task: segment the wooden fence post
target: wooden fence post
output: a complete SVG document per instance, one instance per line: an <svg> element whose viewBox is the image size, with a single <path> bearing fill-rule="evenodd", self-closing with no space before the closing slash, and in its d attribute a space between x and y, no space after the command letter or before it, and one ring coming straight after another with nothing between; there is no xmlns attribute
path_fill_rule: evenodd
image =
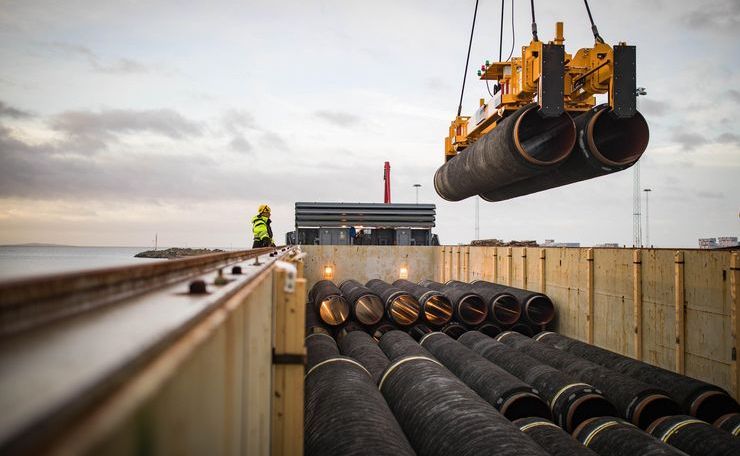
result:
<svg viewBox="0 0 740 456"><path fill-rule="evenodd" d="M445 279L445 275L446 253L446 247L442 246L444 247L441 247L441 257L439 269L440 272L438 280L439 282L443 283L446 281Z"/></svg>
<svg viewBox="0 0 740 456"><path fill-rule="evenodd" d="M522 284L521 288L526 289L528 289L528 285L527 264L527 248L523 246L522 255Z"/></svg>
<svg viewBox="0 0 740 456"><path fill-rule="evenodd" d="M278 266L274 273L274 303L275 307L273 361L272 439L271 455L303 455L303 435L304 369L306 353L304 342L306 279L296 279L296 269Z"/></svg>
<svg viewBox="0 0 740 456"><path fill-rule="evenodd" d="M544 294L546 293L546 249L542 248L544 249L540 249L540 257L539 255L540 262L539 266L540 292Z"/></svg>
<svg viewBox="0 0 740 456"><path fill-rule="evenodd" d="M492 282L497 283L498 283L498 247L493 247L494 251L493 256L493 265Z"/></svg>
<svg viewBox="0 0 740 456"><path fill-rule="evenodd" d="M642 313L642 271L641 250L637 249L633 251L633 317L634 333L635 359L642 360L642 338L643 334Z"/></svg>
<svg viewBox="0 0 740 456"><path fill-rule="evenodd" d="M513 284L513 266L512 247L507 247L507 284L510 286L514 285Z"/></svg>
<svg viewBox="0 0 740 456"><path fill-rule="evenodd" d="M587 343L592 344L594 340L594 253L592 247L587 250L587 289L587 304L588 308L587 315Z"/></svg>
<svg viewBox="0 0 740 456"><path fill-rule="evenodd" d="M685 370L685 300L684 277L684 255L682 251L676 251L674 255L674 263L675 313L675 345L676 355L675 360L677 373L684 374Z"/></svg>

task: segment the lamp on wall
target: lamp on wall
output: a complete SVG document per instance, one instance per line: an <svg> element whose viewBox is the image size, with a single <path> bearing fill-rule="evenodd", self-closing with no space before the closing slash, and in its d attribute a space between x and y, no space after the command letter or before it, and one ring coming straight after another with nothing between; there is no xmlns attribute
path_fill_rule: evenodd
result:
<svg viewBox="0 0 740 456"><path fill-rule="evenodd" d="M332 280L334 276L334 269L332 265L325 265L323 269L323 275L322 273L323 279L329 280Z"/></svg>
<svg viewBox="0 0 740 456"><path fill-rule="evenodd" d="M399 272L399 278L402 279L408 279L408 267L406 266L401 266Z"/></svg>

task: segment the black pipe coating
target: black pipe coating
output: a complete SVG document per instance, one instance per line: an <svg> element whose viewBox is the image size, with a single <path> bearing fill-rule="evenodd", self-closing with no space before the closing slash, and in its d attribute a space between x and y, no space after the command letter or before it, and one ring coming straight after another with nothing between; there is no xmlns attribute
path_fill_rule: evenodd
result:
<svg viewBox="0 0 740 456"><path fill-rule="evenodd" d="M390 321L400 326L409 326L413 324L418 320L421 311L421 307L417 300L410 293L381 280L377 279L371 279L366 284L367 287L381 297L385 305L386 315Z"/></svg>
<svg viewBox="0 0 740 456"><path fill-rule="evenodd" d="M392 362L399 358L406 356L425 356L430 358L434 358L432 354L415 341L407 333L398 330L385 333L381 338L378 345Z"/></svg>
<svg viewBox="0 0 740 456"><path fill-rule="evenodd" d="M521 322L511 326L508 330L513 331L528 337L532 337L536 331L529 325Z"/></svg>
<svg viewBox="0 0 740 456"><path fill-rule="evenodd" d="M577 135L577 142L567 159L557 168L534 178L523 180L480 196L487 201L499 201L534 193L612 173L629 168L641 157L649 142L649 128L643 116L638 111L631 118L617 118L609 109L608 103L594 107L574 118Z"/></svg>
<svg viewBox="0 0 740 456"><path fill-rule="evenodd" d="M427 289L405 279L400 279L393 282L393 286L400 288L412 294L421 305L421 314L424 321L430 325L436 327L440 327L449 322L453 315L453 310L452 305L448 298L442 293L438 291Z"/></svg>
<svg viewBox="0 0 740 456"><path fill-rule="evenodd" d="M360 331L354 331L341 338L338 343L341 353L346 356L353 358L360 362L370 373L374 382L378 383L383 372L387 368L389 361L374 339L367 333Z"/></svg>
<svg viewBox="0 0 740 456"><path fill-rule="evenodd" d="M498 340L512 347L583 381L599 388L604 394L617 408L621 416L642 429L646 429L651 423L660 417L679 414L680 407L665 391L621 373L563 351L515 332L508 331L498 336Z"/></svg>
<svg viewBox="0 0 740 456"><path fill-rule="evenodd" d="M340 353L335 340L331 336L321 333L315 333L305 337L305 342L307 349L307 357L306 372L318 364L328 359L339 357Z"/></svg>
<svg viewBox="0 0 740 456"><path fill-rule="evenodd" d="M597 456L597 454L580 443L554 423L538 417L516 419L513 424L530 437L553 456Z"/></svg>
<svg viewBox="0 0 740 456"><path fill-rule="evenodd" d="M576 439L588 448L603 456L686 456L686 454L654 438L640 429L621 419L612 417L602 417L590 419L581 424L573 434Z"/></svg>
<svg viewBox="0 0 740 456"><path fill-rule="evenodd" d="M713 424L714 426L727 432L734 437L740 437L740 413L731 413L722 416L716 420Z"/></svg>
<svg viewBox="0 0 740 456"><path fill-rule="evenodd" d="M614 406L593 386L579 382L576 378L567 375L556 369L487 336L477 331L469 331L460 337L458 341L480 355L537 389L542 396L547 399L555 421L560 427L570 433L582 422L587 419L600 416L615 415L617 412Z"/></svg>
<svg viewBox="0 0 740 456"><path fill-rule="evenodd" d="M353 318L362 324L370 326L376 324L383 318L385 307L383 302L379 296L357 281L349 279L342 282L339 286L342 293L351 305L351 310Z"/></svg>
<svg viewBox="0 0 740 456"><path fill-rule="evenodd" d="M338 326L345 322L348 318L350 313L349 304L343 296L341 291L331 280L319 280L311 289L308 295L309 301L313 303L315 309L322 321L331 326Z"/></svg>
<svg viewBox="0 0 740 456"><path fill-rule="evenodd" d="M477 294L467 290L463 290L452 287L448 287L440 283L429 280L424 280L419 283L421 287L443 293L449 299L453 306L453 310L455 318L458 322L468 325L473 326L480 324L485 321L489 313L488 307L484 299Z"/></svg>
<svg viewBox="0 0 740 456"><path fill-rule="evenodd" d="M528 322L535 325L546 325L554 319L555 313L555 308L553 303L547 295L541 293L503 285L481 280L475 280L470 285L470 289L480 294L485 293L506 292L515 297L519 302L522 309L522 313Z"/></svg>
<svg viewBox="0 0 740 456"><path fill-rule="evenodd" d="M391 345L403 344L407 349L394 348L393 352L386 352L389 358L395 359L383 374L379 388L418 455L438 456L461 455L469 456L486 455L516 456L529 455L548 455L545 451L519 430L489 404L430 356L419 355L427 351L413 341L408 334L398 331L385 334L379 345L385 350ZM387 343L392 338L395 344Z"/></svg>
<svg viewBox="0 0 740 456"><path fill-rule="evenodd" d="M365 331L365 327L356 321L348 320L345 324L340 327L336 329L334 336L337 341L341 340L345 336L352 332L361 331Z"/></svg>
<svg viewBox="0 0 740 456"><path fill-rule="evenodd" d="M724 390L717 386L683 375L598 347L584 343L562 335L550 332L543 332L537 336L537 340L580 357L607 367L649 384L665 389L670 397L677 401L682 407L684 412L711 423L721 416L729 413L740 412L740 405Z"/></svg>
<svg viewBox="0 0 740 456"><path fill-rule="evenodd" d="M408 334L415 340L418 342L423 336L427 334L432 332L432 329L427 326L423 324L416 324L408 330Z"/></svg>
<svg viewBox="0 0 740 456"><path fill-rule="evenodd" d="M462 324L457 322L450 322L442 328L440 331L445 334L454 339L457 339L466 332L468 331L468 328Z"/></svg>
<svg viewBox="0 0 740 456"><path fill-rule="evenodd" d="M308 303L307 302L305 316L306 314L305 333L306 336L316 333L322 333L328 335L332 334L328 326L322 321L320 319L312 303Z"/></svg>
<svg viewBox="0 0 740 456"><path fill-rule="evenodd" d="M426 335L420 340L420 345L430 351L434 356L438 360L454 374L495 408L509 420L526 417L532 417L551 418L551 413L547 404L539 395L536 389L472 351L465 346L441 332L434 332Z"/></svg>
<svg viewBox="0 0 740 456"><path fill-rule="evenodd" d="M366 331L377 341L379 341L385 333L391 331L399 329L399 327L393 323L389 321L385 320L381 320L378 324L374 325Z"/></svg>
<svg viewBox="0 0 740 456"><path fill-rule="evenodd" d="M494 338L498 336L503 330L500 326L492 323L485 323L475 328L478 332L479 331L489 337Z"/></svg>
<svg viewBox="0 0 740 456"><path fill-rule="evenodd" d="M445 289L455 290L456 293L474 293L482 298L487 303L488 315L488 319L494 323L506 326L516 323L520 318L522 311L522 306L518 299L509 292L503 287L496 289L489 287L481 287L473 288L470 283L452 280L444 284Z"/></svg>
<svg viewBox="0 0 740 456"><path fill-rule="evenodd" d="M355 360L337 355L326 358L331 350L326 347L331 338L323 335L314 335L306 339L309 360L321 360L308 369L305 380L304 419L304 451L307 456L319 456L339 454L360 456L370 453L391 456L403 455L411 456L415 453L380 392L365 368ZM320 347L321 354L314 352Z"/></svg>
<svg viewBox="0 0 740 456"><path fill-rule="evenodd" d="M434 178L435 189L440 196L449 201L458 201L479 194L486 194L504 186L538 175L555 167L564 161L570 153L575 143L576 137L575 125L569 114L565 111L557 118L547 118L540 116L536 102L519 109L499 122L495 129L481 137L471 145L441 166L436 172Z"/></svg>
<svg viewBox="0 0 740 456"><path fill-rule="evenodd" d="M728 433L694 417L682 415L659 418L646 431L659 440L679 449L691 456L735 456L740 455L740 441L734 438Z"/></svg>

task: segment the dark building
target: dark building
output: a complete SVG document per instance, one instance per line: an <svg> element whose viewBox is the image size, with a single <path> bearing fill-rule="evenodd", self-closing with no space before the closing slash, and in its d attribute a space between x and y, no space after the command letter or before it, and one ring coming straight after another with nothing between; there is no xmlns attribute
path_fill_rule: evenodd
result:
<svg viewBox="0 0 740 456"><path fill-rule="evenodd" d="M430 232L435 225L436 206L432 204L406 204L315 202L296 202L295 207L295 231L287 233L286 238L288 244L296 244L296 232L298 233L297 244L345 245L351 244L362 245L439 245L438 238Z"/></svg>

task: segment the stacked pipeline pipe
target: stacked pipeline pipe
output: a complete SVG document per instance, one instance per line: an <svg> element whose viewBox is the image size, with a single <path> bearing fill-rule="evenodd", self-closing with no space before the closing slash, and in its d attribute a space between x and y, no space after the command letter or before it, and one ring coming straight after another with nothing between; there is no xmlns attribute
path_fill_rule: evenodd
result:
<svg viewBox="0 0 740 456"><path fill-rule="evenodd" d="M398 279L392 285L410 293L419 303L421 307L421 315L424 322L434 327L441 327L450 321L453 315L453 310L452 305L446 296L438 291L425 288L407 280Z"/></svg>
<svg viewBox="0 0 740 456"><path fill-rule="evenodd" d="M484 322L489 314L488 308L482 297L475 293L465 290L457 289L429 280L423 280L418 285L424 289L431 290L443 293L452 304L454 316L457 321L466 325L473 326L478 325Z"/></svg>
<svg viewBox="0 0 740 456"><path fill-rule="evenodd" d="M716 420L713 424L714 426L727 432L731 435L736 438L740 437L740 413L733 413L724 415Z"/></svg>
<svg viewBox="0 0 740 456"><path fill-rule="evenodd" d="M384 304L379 296L360 283L354 280L345 280L340 284L339 288L344 296L349 302L351 306L352 318L364 325L375 325L383 318L384 312Z"/></svg>
<svg viewBox="0 0 740 456"><path fill-rule="evenodd" d="M537 326L547 325L554 319L555 313L554 303L545 294L503 285L481 280L476 280L469 284L462 282L453 282L459 286L468 286L468 289L485 297L494 296L504 293L514 297L521 306L521 313L529 324Z"/></svg>
<svg viewBox="0 0 740 456"><path fill-rule="evenodd" d="M691 456L732 456L740 455L740 440L734 438L728 433L694 417L681 415L662 418L656 421L646 430L655 438L680 450Z"/></svg>
<svg viewBox="0 0 740 456"><path fill-rule="evenodd" d="M496 128L476 141L470 146L448 161L437 170L434 177L435 190L443 198L449 201L459 201L477 194L486 195L499 189L553 170L567 159L576 141L576 130L574 122L566 112L555 118L547 118L540 116L536 102L519 109L498 122Z"/></svg>
<svg viewBox="0 0 740 456"><path fill-rule="evenodd" d="M494 291L489 289L476 289L470 284L463 282L451 280L444 284L444 289L451 293L459 294L466 293L473 293L483 299L487 308L488 320L503 327L507 327L516 323L521 318L522 307L520 302L510 293L502 287Z"/></svg>
<svg viewBox="0 0 740 456"><path fill-rule="evenodd" d="M460 343L441 332L432 332L422 337L419 344L430 352L447 368L481 397L496 408L502 415L511 420L527 417L551 418L551 414L548 405L539 395L536 389L475 353Z"/></svg>
<svg viewBox="0 0 740 456"><path fill-rule="evenodd" d="M370 373L373 380L377 385L383 373L390 361L378 346L376 341L368 334L362 331L354 331L341 338L338 343L340 351L344 355L355 359L361 363Z"/></svg>
<svg viewBox="0 0 740 456"><path fill-rule="evenodd" d="M538 360L520 352L477 331L469 331L457 339L461 344L535 388L548 401L554 420L561 428L570 433L582 422L593 417L616 415L617 411L598 389L558 370Z"/></svg>
<svg viewBox="0 0 740 456"><path fill-rule="evenodd" d="M606 417L589 419L581 424L572 435L585 446L602 456L687 456L685 453L658 440L634 426L618 418Z"/></svg>
<svg viewBox="0 0 740 456"><path fill-rule="evenodd" d="M645 150L649 140L649 128L643 116L638 112L631 118L618 118L608 109L608 105L599 105L582 114L576 116L574 120L577 134L577 142L566 160L560 165L544 173L486 192L481 192L481 197L488 201L500 201L537 192L585 180L627 169L637 162Z"/></svg>
<svg viewBox="0 0 740 456"><path fill-rule="evenodd" d="M392 361L380 380L379 388L416 452L421 455L475 455L492 454L504 456L547 455L545 451L503 416L492 406L470 389L416 343L408 334L398 331L392 331L385 334L380 342L381 348Z"/></svg>
<svg viewBox="0 0 740 456"><path fill-rule="evenodd" d="M399 425L366 369L358 362L350 358L341 356L333 339L329 336L317 333L306 338L308 357L307 373L305 377L304 430L304 451L307 456L336 454L351 455L380 454L391 456L406 455L411 456L415 454Z"/></svg>
<svg viewBox="0 0 740 456"><path fill-rule="evenodd" d="M549 421L541 418L531 417L533 418L522 418L512 421L520 430L529 436L542 447L549 452L551 456L596 456L597 454L574 439L570 435L563 431L560 427Z"/></svg>
<svg viewBox="0 0 740 456"><path fill-rule="evenodd" d="M408 326L412 325L418 320L421 310L421 306L414 296L408 292L378 279L373 279L366 282L366 287L370 289L382 299L384 303L387 318L393 323L400 326Z"/></svg>
<svg viewBox="0 0 740 456"><path fill-rule="evenodd" d="M740 405L724 390L714 385L660 368L628 357L551 332L543 332L536 337L537 340L556 348L622 373L636 379L662 388L676 401L682 406L684 412L711 423L726 414L740 412Z"/></svg>
<svg viewBox="0 0 740 456"><path fill-rule="evenodd" d="M645 429L657 419L665 416L676 415L680 413L680 406L670 397L666 391L595 363L582 359L563 350L559 350L544 343L539 342L515 332L508 331L498 336L498 340L567 374L575 377L584 382L598 387L604 394L617 408L621 416L640 428Z"/></svg>
<svg viewBox="0 0 740 456"><path fill-rule="evenodd" d="M307 295L309 300L313 305L314 309L324 323L333 327L339 326L347 320L350 314L350 306L342 294L341 290L330 280L323 280L316 282Z"/></svg>

